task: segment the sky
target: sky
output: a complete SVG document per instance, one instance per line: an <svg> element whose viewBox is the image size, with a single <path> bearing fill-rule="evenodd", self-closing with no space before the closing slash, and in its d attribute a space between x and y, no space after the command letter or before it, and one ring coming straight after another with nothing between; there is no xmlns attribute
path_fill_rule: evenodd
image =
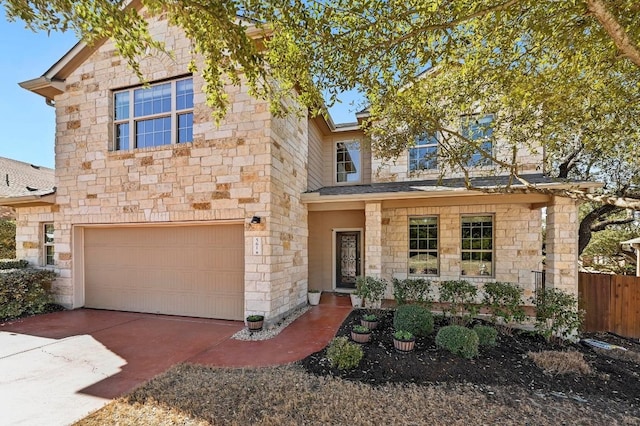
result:
<svg viewBox="0 0 640 426"><path fill-rule="evenodd" d="M46 105L44 98L20 87L17 83L40 77L68 51L76 44L77 40L74 33L35 33L25 28L21 21L7 22L4 8L0 7L0 125L3 130L0 142L0 156L46 167L54 168L55 111L53 107ZM355 121L355 113L359 109L351 102L359 98L355 92L343 95L343 103L337 104L329 110L335 124Z"/></svg>

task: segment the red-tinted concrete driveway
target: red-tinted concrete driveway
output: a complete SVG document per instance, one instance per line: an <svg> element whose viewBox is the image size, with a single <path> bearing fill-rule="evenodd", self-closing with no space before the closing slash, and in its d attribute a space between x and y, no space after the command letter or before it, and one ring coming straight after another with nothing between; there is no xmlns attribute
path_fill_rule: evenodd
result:
<svg viewBox="0 0 640 426"><path fill-rule="evenodd" d="M68 409L80 409L81 414L60 422L54 421L47 424L65 424L87 414L79 408L78 395L83 397L82 403L91 408L94 400L86 401L88 395L98 401L97 409L107 400L122 395L178 363L191 362L224 367L231 366L264 366L293 362L323 348L327 344L351 309L348 297L324 294L321 305L312 308L273 339L252 342L229 339L233 334L243 328L244 324L240 322L84 309L36 316L0 325L0 377L0 389L4 386L8 397L19 398L14 408L37 410L43 416L48 407L41 407L33 391L37 389L46 394L48 403L55 406L52 412L60 415ZM52 421L56 414L46 417Z"/></svg>

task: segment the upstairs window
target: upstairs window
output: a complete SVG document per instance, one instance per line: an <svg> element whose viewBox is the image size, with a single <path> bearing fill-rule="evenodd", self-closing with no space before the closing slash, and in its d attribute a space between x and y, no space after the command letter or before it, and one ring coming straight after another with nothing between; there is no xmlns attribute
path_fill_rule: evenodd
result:
<svg viewBox="0 0 640 426"><path fill-rule="evenodd" d="M361 181L361 157L360 142L356 141L350 141L346 142L338 142L336 145L336 161L335 165L336 169L336 176L335 174L336 183L357 183Z"/></svg>
<svg viewBox="0 0 640 426"><path fill-rule="evenodd" d="M43 262L45 266L50 266L54 265L54 223L43 223Z"/></svg>
<svg viewBox="0 0 640 426"><path fill-rule="evenodd" d="M425 135L425 136L418 138L415 145L409 149L409 171L429 170L433 170L437 169L437 162L438 140L436 136L430 135Z"/></svg>
<svg viewBox="0 0 640 426"><path fill-rule="evenodd" d="M114 92L114 150L125 150L188 142L193 141L193 78L184 78L168 82L153 84L148 87L140 87Z"/></svg>
<svg viewBox="0 0 640 426"><path fill-rule="evenodd" d="M475 141L479 148L492 155L493 149L493 129L494 117L491 113L487 115L479 115L464 117L461 124L461 135L470 141ZM481 152L476 149L470 155L467 161L468 167L487 166L491 164L491 160L483 156Z"/></svg>

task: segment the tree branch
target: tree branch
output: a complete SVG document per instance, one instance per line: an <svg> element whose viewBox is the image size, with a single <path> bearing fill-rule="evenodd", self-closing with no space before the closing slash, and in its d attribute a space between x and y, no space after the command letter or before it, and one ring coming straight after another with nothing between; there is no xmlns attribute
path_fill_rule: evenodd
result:
<svg viewBox="0 0 640 426"><path fill-rule="evenodd" d="M611 225L620 225L630 223L634 221L633 216L621 219L610 219L602 221L592 224L590 228L592 232L596 232L601 231L605 229Z"/></svg>
<svg viewBox="0 0 640 426"><path fill-rule="evenodd" d="M618 21L616 17L609 11L602 0L586 0L587 8L589 12L600 24L610 37L622 54L637 66L640 67L640 50L637 45L633 42L623 27Z"/></svg>

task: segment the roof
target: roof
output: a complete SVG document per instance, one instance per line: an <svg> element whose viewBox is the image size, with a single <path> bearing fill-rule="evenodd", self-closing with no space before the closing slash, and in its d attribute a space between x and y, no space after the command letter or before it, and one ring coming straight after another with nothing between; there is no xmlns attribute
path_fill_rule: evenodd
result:
<svg viewBox="0 0 640 426"><path fill-rule="evenodd" d="M7 205L20 198L34 199L55 193L55 177L54 170L50 168L42 167L23 162L2 157L0 157L0 205Z"/></svg>
<svg viewBox="0 0 640 426"><path fill-rule="evenodd" d="M626 241L621 242L620 244L638 245L640 245L640 237L639 237Z"/></svg>
<svg viewBox="0 0 640 426"><path fill-rule="evenodd" d="M376 183L360 185L330 186L307 192L316 194L320 196L348 196L368 194L374 194L436 192L447 192L468 189L463 178L440 179ZM568 186L591 187L601 186L597 183L563 179L556 179L539 173L535 174L522 175L523 179L530 184L546 187ZM510 177L506 176L491 176L470 178L471 186L478 188L493 188L508 185ZM519 188L525 187L524 183L517 180L509 186Z"/></svg>

